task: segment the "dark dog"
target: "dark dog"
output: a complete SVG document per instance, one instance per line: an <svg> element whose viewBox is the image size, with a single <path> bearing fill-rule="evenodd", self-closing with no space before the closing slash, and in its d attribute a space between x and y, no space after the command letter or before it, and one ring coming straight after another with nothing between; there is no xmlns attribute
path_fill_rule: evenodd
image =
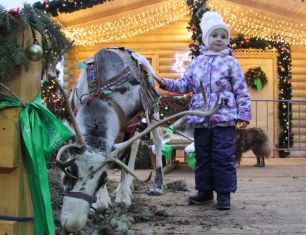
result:
<svg viewBox="0 0 306 235"><path fill-rule="evenodd" d="M271 144L266 133L260 128L236 129L236 161L239 166L240 164L241 158L243 153L251 149L256 156L257 162L256 166L259 167L264 167L265 165L265 157L269 157L270 154L272 149Z"/></svg>

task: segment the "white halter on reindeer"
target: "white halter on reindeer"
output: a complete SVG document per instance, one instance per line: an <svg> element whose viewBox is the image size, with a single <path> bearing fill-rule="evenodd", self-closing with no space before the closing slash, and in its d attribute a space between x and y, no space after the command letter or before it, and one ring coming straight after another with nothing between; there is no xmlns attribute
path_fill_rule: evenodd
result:
<svg viewBox="0 0 306 235"><path fill-rule="evenodd" d="M154 181L150 188L149 194L158 195L163 194L163 180L161 146L161 133L157 127L169 120L187 115L196 115L209 116L218 110L222 104L222 102L211 110L206 112L206 102L204 102L204 111L196 110L182 112L159 121L159 114L156 108L158 95L153 86L153 79L149 77L154 76L153 69L145 58L135 52L121 48L101 49L89 63L89 69L82 71L77 84L72 93L70 100L76 114L76 123L75 128L78 142L63 147L58 151L57 162L65 173L63 178L64 196L61 217L61 223L68 232L76 232L85 226L89 209L92 203L97 202L97 208L108 207L110 200L105 184L107 175L106 171L110 162L114 162L120 165L123 169L121 181L116 190L116 202L123 202L127 205L131 205L131 186L132 180L130 175L137 177L133 170L136 155L139 143L141 137L152 131L156 152L156 171ZM140 133L136 130L135 135L111 152L115 145L115 141L121 129L126 129L127 126L139 126L125 121L134 118L140 110L145 110L148 127ZM130 144L132 149L128 167L117 158ZM68 160L62 160L62 156L70 148ZM130 84L128 89L122 87L126 81ZM70 110L73 121L74 116Z"/></svg>

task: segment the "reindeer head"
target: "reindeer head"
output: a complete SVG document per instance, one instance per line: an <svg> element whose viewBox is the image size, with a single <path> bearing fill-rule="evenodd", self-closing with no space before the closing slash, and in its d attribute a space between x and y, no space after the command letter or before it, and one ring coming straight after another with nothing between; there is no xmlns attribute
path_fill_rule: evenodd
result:
<svg viewBox="0 0 306 235"><path fill-rule="evenodd" d="M65 173L62 174L63 194L63 202L61 214L61 223L67 232L76 232L85 226L89 210L92 203L97 202L96 193L105 185L107 177L107 171L109 163L114 162L124 169L129 173L135 177L141 182L145 182L150 181L151 175L145 180L139 180L134 172L127 167L126 165L116 158L112 159L109 159L105 152L97 151L90 151L86 149L78 153L71 153L66 165L66 163L58 163L62 166L67 165L63 169ZM85 148L90 146L85 145Z"/></svg>
<svg viewBox="0 0 306 235"><path fill-rule="evenodd" d="M117 116L114 110L106 102L99 99L92 99L90 103L84 104L80 107L76 117L72 116L71 120L76 124L76 143L70 144L63 147L59 150L57 157L57 164L65 173L62 178L64 191L63 192L64 197L61 215L61 222L64 228L70 232L75 232L81 229L85 224L87 220L87 214L92 203L96 201L96 194L105 184L107 175L106 171L110 162L115 162L125 169L134 176L137 176L130 169L115 157L109 158L116 137L119 132L120 124ZM68 156L63 154L67 150L69 150Z"/></svg>
<svg viewBox="0 0 306 235"><path fill-rule="evenodd" d="M62 174L63 194L63 203L61 213L61 223L67 232L76 232L86 225L87 216L92 203L95 203L97 199L96 194L106 183L107 175L106 171L107 169L107 164L96 173L96 166L100 166L107 159L99 152L93 152L86 150L79 154L74 154L75 159L66 169L69 174Z"/></svg>

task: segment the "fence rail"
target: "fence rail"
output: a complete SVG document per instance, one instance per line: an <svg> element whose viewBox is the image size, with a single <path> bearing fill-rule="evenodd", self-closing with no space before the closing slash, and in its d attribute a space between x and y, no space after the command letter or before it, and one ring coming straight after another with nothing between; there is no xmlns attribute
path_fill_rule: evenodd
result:
<svg viewBox="0 0 306 235"><path fill-rule="evenodd" d="M306 100L276 100L254 99L252 102L252 110L253 118L250 126L260 127L266 131L269 137L273 143L274 150L279 151L283 150L286 151L306 151ZM286 141L285 145L280 146L279 140L282 129L287 129L284 137ZM283 121L280 124L279 117L281 117Z"/></svg>

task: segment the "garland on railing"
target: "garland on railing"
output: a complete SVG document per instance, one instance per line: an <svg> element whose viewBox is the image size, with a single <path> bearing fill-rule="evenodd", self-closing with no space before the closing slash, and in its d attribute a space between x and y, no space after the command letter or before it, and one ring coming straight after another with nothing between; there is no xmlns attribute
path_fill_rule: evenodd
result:
<svg viewBox="0 0 306 235"><path fill-rule="evenodd" d="M73 0L55 0L51 1L45 0L42 4L39 0L39 2L34 3L33 6L38 9L40 9L46 12L46 13L50 13L53 16L58 16L59 13L71 13L76 11L93 7L96 5L101 4L105 4L103 3L110 1L114 1L112 0L83 0L79 1Z"/></svg>
<svg viewBox="0 0 306 235"><path fill-rule="evenodd" d="M278 102L278 116L280 128L279 129L278 143L277 148L286 150L279 150L279 157L287 157L290 153L285 148L293 146L293 137L294 135L292 131L292 104L284 101L292 99L292 90L291 81L292 75L291 70L292 66L291 59L291 53L289 44L285 43L270 41L254 38L244 38L243 34L237 37L231 39L230 47L234 49L238 49L242 48L247 49L252 48L265 50L275 48L278 52L277 62L278 68L278 82L279 90L278 99L285 102ZM199 26L200 20L205 10L199 8L204 6L206 0L187 0L187 4L190 6L192 13L192 18L187 28L192 29L192 38L195 42L189 46L193 56L200 55L199 46L201 43L201 31Z"/></svg>

